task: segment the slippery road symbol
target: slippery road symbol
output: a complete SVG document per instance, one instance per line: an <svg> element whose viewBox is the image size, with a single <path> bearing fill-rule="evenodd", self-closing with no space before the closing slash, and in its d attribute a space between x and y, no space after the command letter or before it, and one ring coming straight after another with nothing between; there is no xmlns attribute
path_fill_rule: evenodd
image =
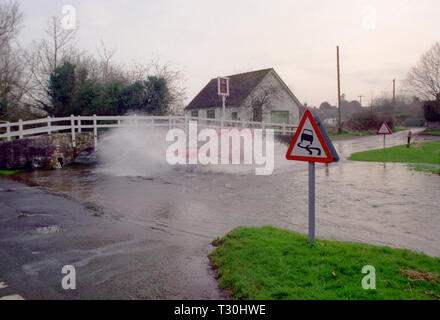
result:
<svg viewBox="0 0 440 320"><path fill-rule="evenodd" d="M305 149L309 152L309 156L313 154L313 150L317 151L317 156L320 156L321 154L321 149L319 148L311 147L311 144L312 146L314 140L313 131L306 129L304 129L301 134L301 141L296 145L299 147Z"/></svg>
<svg viewBox="0 0 440 320"><path fill-rule="evenodd" d="M314 115L311 111L307 109L302 116L296 131L285 156L287 160L291 160L312 162L329 163L336 162L339 160L339 156L334 148L332 143L328 137L324 128L319 120L318 116Z"/></svg>

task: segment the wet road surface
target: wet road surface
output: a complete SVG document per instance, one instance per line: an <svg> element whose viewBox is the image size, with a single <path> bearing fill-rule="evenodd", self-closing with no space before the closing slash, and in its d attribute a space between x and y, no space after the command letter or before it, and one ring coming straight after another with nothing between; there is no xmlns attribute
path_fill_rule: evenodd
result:
<svg viewBox="0 0 440 320"><path fill-rule="evenodd" d="M17 177L29 185L37 184L45 188L29 188L18 182L4 179L0 180L3 189L0 193L0 246L5 249L1 251L0 279L20 284L26 279L38 281L46 290L29 289L23 284L20 293L24 298L80 298L215 299L227 297L217 287L207 256L212 249L210 241L238 226L255 226L272 225L307 234L307 163L284 161L285 146L277 146L275 172L269 176L255 176L253 168L241 166L198 167L181 170L172 169L150 176L116 176L103 173L99 166L72 168L54 171L41 171L23 174ZM316 237L324 239L361 242L415 250L439 257L440 213L437 199L440 195L440 176L410 171L407 164L350 162L345 159L352 153L382 147L382 137L370 136L338 140L334 144L342 160L336 164L316 166ZM65 263L77 266L78 289L70 292L61 289L61 268ZM405 144L407 130L387 137L387 146ZM56 224L63 232L38 233L35 229ZM12 263L16 266L16 271L4 272ZM426 137L415 135L414 140L422 140Z"/></svg>

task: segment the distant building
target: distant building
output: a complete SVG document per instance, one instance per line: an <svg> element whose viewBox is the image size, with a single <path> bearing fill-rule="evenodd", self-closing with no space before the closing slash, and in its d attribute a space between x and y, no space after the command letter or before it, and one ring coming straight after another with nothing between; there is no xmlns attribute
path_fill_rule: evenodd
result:
<svg viewBox="0 0 440 320"><path fill-rule="evenodd" d="M338 123L338 119L334 117L332 118L328 118L323 120L324 124L332 127L337 125L336 124Z"/></svg>
<svg viewBox="0 0 440 320"><path fill-rule="evenodd" d="M261 70L233 75L229 76L229 90L230 94L226 99L225 116L227 120L262 121L269 123L276 123L297 124L299 121L299 109L302 105L278 75L273 68ZM188 105L185 109L185 113L192 117L221 119L222 115L222 99L217 94L217 78L214 78L204 87Z"/></svg>

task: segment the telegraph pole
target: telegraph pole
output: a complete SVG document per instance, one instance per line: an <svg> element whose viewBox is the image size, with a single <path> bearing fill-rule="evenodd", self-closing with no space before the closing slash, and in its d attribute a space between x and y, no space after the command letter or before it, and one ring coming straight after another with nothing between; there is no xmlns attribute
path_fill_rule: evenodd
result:
<svg viewBox="0 0 440 320"><path fill-rule="evenodd" d="M362 95L357 96L359 97L360 101L360 105L362 106L362 98L365 96Z"/></svg>
<svg viewBox="0 0 440 320"><path fill-rule="evenodd" d="M337 46L337 78L338 96L338 132L339 134L342 133L341 113L341 104L340 95L341 97L340 90L340 74L339 55L339 46Z"/></svg>
<svg viewBox="0 0 440 320"><path fill-rule="evenodd" d="M393 93L392 104L394 107L395 103L395 85L396 81L397 80L393 79Z"/></svg>

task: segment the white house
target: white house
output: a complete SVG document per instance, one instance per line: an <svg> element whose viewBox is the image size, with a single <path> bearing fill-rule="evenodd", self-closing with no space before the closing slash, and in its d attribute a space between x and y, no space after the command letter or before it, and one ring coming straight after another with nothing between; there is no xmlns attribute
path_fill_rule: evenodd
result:
<svg viewBox="0 0 440 320"><path fill-rule="evenodd" d="M336 125L338 121L338 119L334 117L332 118L328 118L324 119L324 124L325 124L332 127L335 126L336 126Z"/></svg>
<svg viewBox="0 0 440 320"><path fill-rule="evenodd" d="M278 75L273 68L261 70L228 76L229 80L229 95L226 99L225 118L231 120L258 121L263 121L267 123L277 123L298 124L299 120L299 107L302 105ZM188 105L185 109L187 115L193 117L222 119L222 100L217 93L217 78L214 78L204 87Z"/></svg>

